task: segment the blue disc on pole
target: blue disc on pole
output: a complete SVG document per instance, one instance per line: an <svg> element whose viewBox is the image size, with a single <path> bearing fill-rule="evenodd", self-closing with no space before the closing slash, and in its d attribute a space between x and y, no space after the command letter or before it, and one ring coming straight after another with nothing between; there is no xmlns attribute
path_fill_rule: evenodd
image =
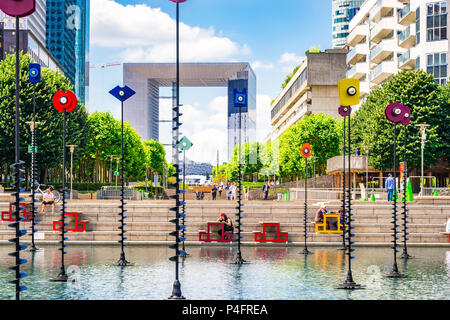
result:
<svg viewBox="0 0 450 320"><path fill-rule="evenodd" d="M127 86L122 87L118 86L108 92L122 102L126 101L128 99L133 96L136 92Z"/></svg>

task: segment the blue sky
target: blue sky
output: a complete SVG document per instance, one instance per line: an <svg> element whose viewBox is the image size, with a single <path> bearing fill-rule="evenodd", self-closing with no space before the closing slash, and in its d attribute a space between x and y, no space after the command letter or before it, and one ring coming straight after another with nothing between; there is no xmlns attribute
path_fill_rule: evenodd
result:
<svg viewBox="0 0 450 320"><path fill-rule="evenodd" d="M181 35L182 48L181 59L186 62L217 62L238 61L251 63L257 76L258 112L257 130L260 141L270 130L269 118L269 104L280 92L280 86L288 72L300 62L306 51L313 46L318 46L322 49L331 48L331 0L281 0L277 1L259 0L190 0L180 5ZM113 62L174 62L175 12L175 4L168 0L93 0L91 4L91 37L90 60L91 65L97 66ZM225 88L182 89L180 96L188 114L183 121L186 125L183 131L193 142L198 149L186 155L194 160L204 160L214 162L217 148L224 156L226 148L226 119L221 118L226 93ZM89 111L111 111L118 119L120 105L105 93L118 84L122 84L122 71L121 66L106 68L91 68L91 74ZM170 127L162 125L160 131L160 141L166 144L170 141ZM170 107L161 103L161 118L169 115ZM215 144L206 143L214 138ZM194 121L200 117L204 122ZM226 161L225 157L221 155L221 161Z"/></svg>

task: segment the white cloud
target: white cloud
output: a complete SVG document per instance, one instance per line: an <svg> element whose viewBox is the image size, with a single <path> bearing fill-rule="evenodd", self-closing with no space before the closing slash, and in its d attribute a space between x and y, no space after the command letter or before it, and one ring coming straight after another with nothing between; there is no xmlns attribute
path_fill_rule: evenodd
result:
<svg viewBox="0 0 450 320"><path fill-rule="evenodd" d="M175 42L176 38L175 27L175 20L158 8L152 8L144 4L124 6L112 0L96 0L91 2L92 17L91 24L91 44L101 47L117 49L126 48L121 51L120 57L127 62L166 62L175 60ZM229 60L238 55L249 55L251 51L246 44L242 46L225 37L216 35L215 29L211 27L207 29L187 25L180 22L180 59L184 61L194 61Z"/></svg>
<svg viewBox="0 0 450 320"><path fill-rule="evenodd" d="M293 53L286 52L280 57L279 62L279 63L284 64L299 64L303 61L304 57L297 56L295 53Z"/></svg>
<svg viewBox="0 0 450 320"><path fill-rule="evenodd" d="M270 70L274 68L274 65L271 63L264 63L260 61L254 61L251 65L252 69L256 71L257 70Z"/></svg>

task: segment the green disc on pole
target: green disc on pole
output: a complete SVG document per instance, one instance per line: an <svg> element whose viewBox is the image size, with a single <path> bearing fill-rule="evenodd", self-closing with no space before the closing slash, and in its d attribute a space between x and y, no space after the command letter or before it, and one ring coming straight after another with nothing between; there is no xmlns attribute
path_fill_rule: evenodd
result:
<svg viewBox="0 0 450 320"><path fill-rule="evenodd" d="M185 151L189 150L193 145L193 144L188 138L184 136L180 141L179 144L179 149Z"/></svg>
<svg viewBox="0 0 450 320"><path fill-rule="evenodd" d="M114 174L114 176L119 176L119 172L117 171L115 171Z"/></svg>
<svg viewBox="0 0 450 320"><path fill-rule="evenodd" d="M29 146L28 148L28 152L31 153L37 153L37 146L33 147L34 146Z"/></svg>

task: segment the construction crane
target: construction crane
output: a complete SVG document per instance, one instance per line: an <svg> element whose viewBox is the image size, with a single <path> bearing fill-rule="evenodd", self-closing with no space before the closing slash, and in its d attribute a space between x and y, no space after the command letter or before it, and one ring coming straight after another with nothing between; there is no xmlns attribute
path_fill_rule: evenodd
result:
<svg viewBox="0 0 450 320"><path fill-rule="evenodd" d="M117 66L119 66L123 64L119 62L114 62L112 63L107 63L99 65L91 65L89 66L91 70L92 69L97 68L101 68L101 69Z"/></svg>

